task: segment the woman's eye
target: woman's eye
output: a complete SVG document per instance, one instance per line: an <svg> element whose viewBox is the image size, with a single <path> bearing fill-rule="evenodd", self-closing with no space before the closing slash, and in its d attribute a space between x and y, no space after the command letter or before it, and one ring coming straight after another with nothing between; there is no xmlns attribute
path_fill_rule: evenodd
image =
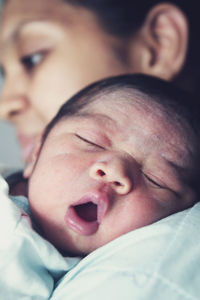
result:
<svg viewBox="0 0 200 300"><path fill-rule="evenodd" d="M76 134L75 136L80 140L87 144L87 145L102 149L104 149L104 147L100 146L100 145L93 142L81 136Z"/></svg>
<svg viewBox="0 0 200 300"><path fill-rule="evenodd" d="M21 61L26 70L31 71L32 71L34 67L40 63L44 57L44 52L38 52L36 53L35 53L31 55L27 55L21 58Z"/></svg>
<svg viewBox="0 0 200 300"><path fill-rule="evenodd" d="M2 66L0 66L0 76L1 80L4 79L5 75L5 74L4 70Z"/></svg>
<svg viewBox="0 0 200 300"><path fill-rule="evenodd" d="M0 92L1 94L4 83L5 77L5 73L3 69L4 68L0 66Z"/></svg>

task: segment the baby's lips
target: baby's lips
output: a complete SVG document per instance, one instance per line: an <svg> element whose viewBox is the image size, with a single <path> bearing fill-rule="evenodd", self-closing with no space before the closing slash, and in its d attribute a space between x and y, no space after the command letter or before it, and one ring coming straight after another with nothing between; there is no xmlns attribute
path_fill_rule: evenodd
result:
<svg viewBox="0 0 200 300"><path fill-rule="evenodd" d="M65 215L65 222L69 228L76 232L77 233L83 235L91 235L97 232L98 228L104 217L108 208L109 202L109 200L106 194L97 192L98 193L87 193L89 194L83 196L79 201L69 207ZM82 205L86 204L87 203L92 203L96 205L97 207L97 220L91 222L86 220L82 217L79 216L76 211L76 207Z"/></svg>
<svg viewBox="0 0 200 300"><path fill-rule="evenodd" d="M108 208L109 203L109 199L107 195L107 193L103 192L91 192L93 193L89 193L83 196L74 206L86 203L91 202L97 205L97 222L100 224L106 213Z"/></svg>
<svg viewBox="0 0 200 300"><path fill-rule="evenodd" d="M66 225L72 230L77 233L81 235L85 235L86 236L91 235L97 232L99 225L97 221L89 222L79 217L75 210L73 206L70 206L67 211L64 218L65 220Z"/></svg>
<svg viewBox="0 0 200 300"><path fill-rule="evenodd" d="M98 207L97 214L97 220L99 224L101 223L108 209L109 201L109 200L106 194L102 194L101 196L97 197L97 203L96 203Z"/></svg>

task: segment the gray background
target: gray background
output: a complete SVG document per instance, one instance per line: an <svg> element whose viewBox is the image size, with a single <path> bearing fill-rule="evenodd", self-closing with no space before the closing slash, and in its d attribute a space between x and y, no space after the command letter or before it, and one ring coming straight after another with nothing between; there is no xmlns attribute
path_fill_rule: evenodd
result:
<svg viewBox="0 0 200 300"><path fill-rule="evenodd" d="M23 166L22 159L20 153L20 147L17 141L14 127L9 124L2 121L0 121L0 166L11 168L20 168Z"/></svg>
<svg viewBox="0 0 200 300"><path fill-rule="evenodd" d="M2 121L0 121L0 169L1 167L12 168L22 168L23 164L22 159L20 153L20 147L17 141L15 133L15 129L12 125ZM1 92L2 81L0 77L0 90Z"/></svg>
<svg viewBox="0 0 200 300"><path fill-rule="evenodd" d="M16 139L14 127L9 124L2 121L0 121L0 170L2 166L8 168L20 168L23 166L22 159L20 153L20 147ZM2 81L0 77L0 93L1 91ZM1 7L3 0L0 0L0 13L1 11Z"/></svg>

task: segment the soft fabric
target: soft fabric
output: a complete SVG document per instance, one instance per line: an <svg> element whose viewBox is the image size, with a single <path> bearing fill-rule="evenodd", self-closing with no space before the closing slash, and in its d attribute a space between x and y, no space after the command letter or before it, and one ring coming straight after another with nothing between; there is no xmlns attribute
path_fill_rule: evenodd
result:
<svg viewBox="0 0 200 300"><path fill-rule="evenodd" d="M200 204L198 203L192 208L182 212L175 214L152 225L136 230L125 235L96 250L85 258L65 276L55 290L51 299L54 300L68 299L73 300L109 300L113 299L118 300L200 300Z"/></svg>
<svg viewBox="0 0 200 300"><path fill-rule="evenodd" d="M0 261L0 299L12 300L35 299L33 300L49 299L59 279L77 263L80 260L76 258L65 258L58 252L54 246L40 236L31 226L31 221L28 215L21 209L13 203L8 196L8 187L6 182L0 177ZM16 203L24 203L23 209L26 205L26 202L24 198L18 198Z"/></svg>
<svg viewBox="0 0 200 300"><path fill-rule="evenodd" d="M23 217L22 211L14 205L7 195L7 187L6 182L0 179L0 197L1 201L0 220L0 299L21 299L84 300L170 300L200 300L200 203L189 209L173 215L156 223L131 232L115 240L91 253L77 264L78 259L64 259L53 246L43 239L31 228L27 219Z"/></svg>

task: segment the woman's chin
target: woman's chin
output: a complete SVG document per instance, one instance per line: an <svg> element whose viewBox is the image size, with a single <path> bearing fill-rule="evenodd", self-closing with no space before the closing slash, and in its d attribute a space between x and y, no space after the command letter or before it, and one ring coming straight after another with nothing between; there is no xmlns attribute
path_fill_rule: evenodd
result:
<svg viewBox="0 0 200 300"><path fill-rule="evenodd" d="M24 147L23 145L22 150L22 157L25 163L26 164L27 164L31 161L32 157L32 153L34 148L34 143L30 143L28 144Z"/></svg>
<svg viewBox="0 0 200 300"><path fill-rule="evenodd" d="M32 158L32 155L36 140L36 137L29 137L25 135L21 134L18 134L18 139L21 146L22 152L22 156L23 160L25 163L26 164L30 162Z"/></svg>

